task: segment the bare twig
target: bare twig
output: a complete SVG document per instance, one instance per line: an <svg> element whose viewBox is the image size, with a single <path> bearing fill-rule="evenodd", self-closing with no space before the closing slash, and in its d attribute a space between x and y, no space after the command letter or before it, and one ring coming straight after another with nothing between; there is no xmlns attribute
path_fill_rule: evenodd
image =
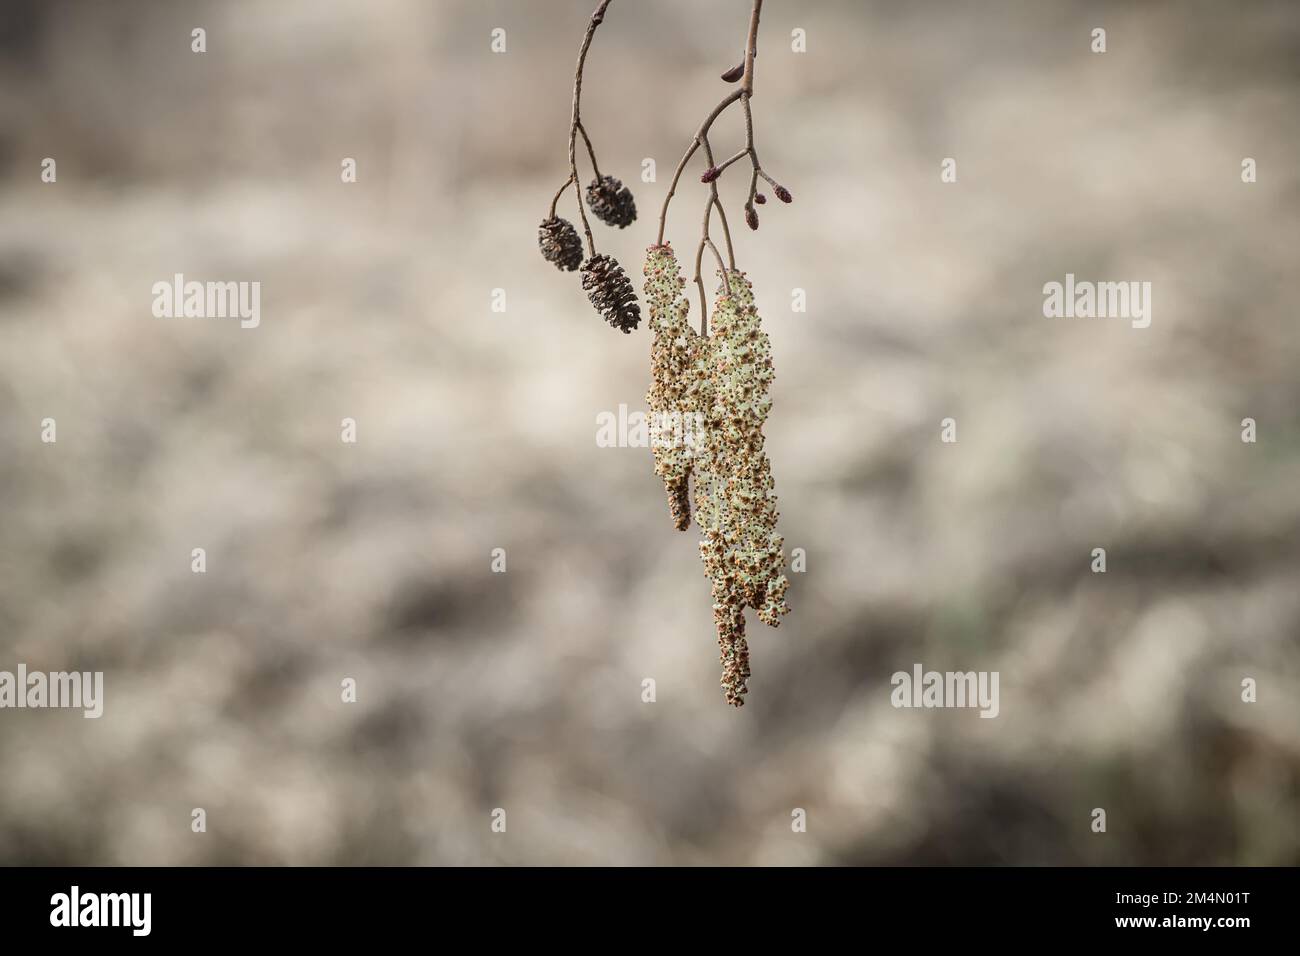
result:
<svg viewBox="0 0 1300 956"><path fill-rule="evenodd" d="M734 271L736 268L734 250L731 238L729 227L723 207L720 200L715 193L712 198L712 204L716 207L723 230L724 238L728 256L729 268Z"/></svg>
<svg viewBox="0 0 1300 956"><path fill-rule="evenodd" d="M757 189L757 181L761 168L754 145L752 110L750 106L749 97L745 96L742 103L742 108L745 116L746 146L744 151L750 156L752 168L749 192L745 206L747 217L752 213L756 215L753 208Z"/></svg>
<svg viewBox="0 0 1300 956"><path fill-rule="evenodd" d="M591 141L585 129L585 126L579 122L577 125L578 130L581 134L584 141L593 167L594 178L598 180L602 178L599 170L597 158Z"/></svg>
<svg viewBox="0 0 1300 956"><path fill-rule="evenodd" d="M757 34L762 4L762 0L754 0L748 29L745 52L744 67L741 82L742 91L747 95L752 95L754 84L754 60L757 54Z"/></svg>
<svg viewBox="0 0 1300 956"><path fill-rule="evenodd" d="M687 163L701 144L712 124L725 109L740 98L742 90L736 90L723 99L706 119L695 135L678 165L661 209L657 243L662 245L668 207ZM757 4L762 0L755 0Z"/></svg>
<svg viewBox="0 0 1300 956"><path fill-rule="evenodd" d="M548 218L555 218L557 205L560 198L573 181L572 174L561 186L555 195L550 206Z"/></svg>
<svg viewBox="0 0 1300 956"><path fill-rule="evenodd" d="M719 175L727 168L735 162L750 155L750 150L747 148L739 151L730 157L721 164L716 167Z"/></svg>
<svg viewBox="0 0 1300 956"><path fill-rule="evenodd" d="M702 220L701 237L697 246L695 279L701 298L701 335L707 335L707 303L701 271L704 248L710 248L717 259L725 290L730 294L730 272L736 269L733 242L718 191L717 182L723 172L733 164L748 157L752 167L749 193L745 204L746 220L753 228L757 228L757 215L753 208L757 193L757 181L760 176L769 182L783 201L790 201L788 192L766 173L759 162L754 142L752 111L750 103L754 90L755 60L757 53L757 35L763 0L753 0L747 34L742 67L727 71L721 77L728 82L739 81L739 87L722 99L707 116L695 134L675 170L661 209L657 243L663 245L668 209L686 166L702 146L708 166L701 180L709 185L709 195ZM741 102L745 118L745 146L720 164L716 166L708 135L713 124L726 109L737 101ZM727 253L726 267L710 233L710 218L714 206L718 211Z"/></svg>
<svg viewBox="0 0 1300 956"><path fill-rule="evenodd" d="M716 177L709 182L710 194L706 203L702 221L701 238L697 250L695 280L701 294L701 306L700 327L702 336L707 336L708 332L707 304L704 293L704 285L701 272L702 254L705 245L709 246L718 262L719 271L722 277L726 291L730 295L730 283L729 274L710 235L710 223L712 208L717 207L724 230L731 270L735 268L734 251L716 185ZM714 168L714 160L712 150L707 135L703 135L700 140L705 152L705 157L710 169Z"/></svg>
<svg viewBox="0 0 1300 956"><path fill-rule="evenodd" d="M557 202L566 188L572 184L574 188L589 255L595 256L594 238L588 221L576 164L576 140L580 132L585 143L596 178L601 179L594 149L586 131L581 122L580 106L582 85L585 62L596 28L602 23L606 11L612 0L602 0L591 16L579 51L574 77L571 117L568 139L569 176L557 193L550 206L550 217L554 219Z"/></svg>

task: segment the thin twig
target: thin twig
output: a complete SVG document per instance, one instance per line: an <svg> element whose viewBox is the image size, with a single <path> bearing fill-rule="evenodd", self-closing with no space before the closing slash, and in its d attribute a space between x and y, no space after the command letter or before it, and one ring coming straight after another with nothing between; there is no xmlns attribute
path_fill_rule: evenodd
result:
<svg viewBox="0 0 1300 956"><path fill-rule="evenodd" d="M730 282L728 273L721 256L716 246L711 238L706 237L705 241L715 257L719 271L723 278L728 296L730 293Z"/></svg>
<svg viewBox="0 0 1300 956"><path fill-rule="evenodd" d="M708 319L706 294L701 272L702 258L706 240L701 239L697 246L694 280L698 288L701 309L700 326L700 334L703 338L708 335Z"/></svg>
<svg viewBox="0 0 1300 956"><path fill-rule="evenodd" d="M745 207L747 213L753 210L754 202L757 191L757 181L761 168L758 160L754 142L752 111L750 105L748 96L743 96L742 101L742 107L745 118L746 140L745 150L751 158L752 172L749 192Z"/></svg>
<svg viewBox="0 0 1300 956"><path fill-rule="evenodd" d="M722 225L725 243L728 255L729 268L733 271L736 269L734 250L731 238L729 227L723 206L718 197L715 194L712 199L713 204L717 209L720 221Z"/></svg>
<svg viewBox="0 0 1300 956"><path fill-rule="evenodd" d="M723 171L734 163L748 156L754 168L749 197L746 206L747 213L752 209L757 175L765 175L758 163L753 141L752 117L749 103L754 87L754 63L757 50L757 33L763 0L753 0L745 47L743 69L739 88L728 94L707 116L695 134L675 170L660 211L657 244L663 245L668 209L686 166L699 148L703 146L708 168L709 194L701 224L701 237L696 250L694 280L699 290L701 305L700 335L708 335L707 299L702 274L703 251L707 246L716 258L726 294L731 294L730 273L736 270L734 247L725 212L718 193L717 181ZM720 165L716 167L708 135L713 124L727 108L738 100L743 104L746 121L746 146ZM710 233L711 212L717 207L727 252L726 265Z"/></svg>
<svg viewBox="0 0 1300 956"><path fill-rule="evenodd" d="M734 271L735 265L734 249L732 245L730 233L725 214L718 192L716 178L710 182L710 193L708 205L717 208L723 228L730 266ZM713 156L711 146L706 136L703 142L707 161L710 167L713 168ZM705 220L706 235L709 220L707 214Z"/></svg>
<svg viewBox="0 0 1300 956"><path fill-rule="evenodd" d="M750 155L750 150L746 148L739 151L725 161L717 167L719 174L735 162Z"/></svg>
<svg viewBox="0 0 1300 956"><path fill-rule="evenodd" d="M597 158L591 141L587 133L583 124L578 122L578 130L582 136L587 148L588 154L592 164L594 176L595 180L600 180L602 177L599 170Z"/></svg>
<svg viewBox="0 0 1300 956"><path fill-rule="evenodd" d="M751 160L752 169L748 196L745 206L747 214L754 212L754 206L757 194L757 183L760 176L767 181L779 197L784 192L783 187L764 170L758 157L754 139L752 111L750 105L750 93L742 95L742 108L745 118L746 146L738 155L748 154Z"/></svg>
<svg viewBox="0 0 1300 956"><path fill-rule="evenodd" d="M742 90L735 90L720 102L709 115L696 133L678 165L661 209L659 221L658 244L662 245L668 207L686 165L700 145L713 123L725 109L740 98ZM762 0L755 0L757 4Z"/></svg>
<svg viewBox="0 0 1300 956"><path fill-rule="evenodd" d="M570 184L574 187L583 228L590 257L595 255L594 240L587 216L576 164L576 136L581 132L592 160L593 170L597 170L595 152L580 119L581 88L586 57L596 29L602 23L607 8L613 0L602 0L592 15L587 27L579 53L575 70L570 127L568 141L569 179L560 189L551 205L551 217L553 217L559 197Z"/></svg>
<svg viewBox="0 0 1300 956"><path fill-rule="evenodd" d="M757 34L763 0L754 0L747 36L745 53L744 68L741 83L741 89L748 96L752 96L754 84L754 62L757 52Z"/></svg>
<svg viewBox="0 0 1300 956"><path fill-rule="evenodd" d="M708 320L705 300L703 294L703 281L701 271L703 247L707 244L714 252L727 294L730 294L730 283L728 271L724 265L710 234L710 223L712 208L717 207L723 225L731 268L735 269L734 251L731 243L730 234L717 190L716 178L710 182L710 193L706 203L702 222L700 243L697 249L695 280L701 291L701 336L707 336ZM700 138L709 167L713 169L714 159L709 138L705 135Z"/></svg>
<svg viewBox="0 0 1300 956"><path fill-rule="evenodd" d="M560 198L572 182L571 175L561 186L555 195L550 206L549 214L548 218L554 219L558 202Z"/></svg>

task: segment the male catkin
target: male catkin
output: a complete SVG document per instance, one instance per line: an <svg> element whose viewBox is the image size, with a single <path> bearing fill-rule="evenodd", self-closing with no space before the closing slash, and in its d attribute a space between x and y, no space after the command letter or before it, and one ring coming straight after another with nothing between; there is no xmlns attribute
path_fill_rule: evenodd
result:
<svg viewBox="0 0 1300 956"><path fill-rule="evenodd" d="M695 520L703 535L699 548L707 576L711 579L724 694L729 704L743 706L750 671L744 608L755 608L761 621L775 627L788 609L784 599L787 588L782 537L776 533L777 503L762 429L771 405L769 390L773 375L769 341L755 307L750 284L742 271L728 270L715 298L710 337L699 336L687 323L688 300L680 294L684 284L670 244L649 247L644 270L652 333L652 382L646 399L653 416L701 414L705 435L691 448L654 446L656 473L664 480L676 526L684 530L691 518L683 501L689 479L694 478Z"/></svg>
<svg viewBox="0 0 1300 956"><path fill-rule="evenodd" d="M644 290L650 311L651 343L651 385L646 397L651 423L651 443L655 461L655 472L663 479L674 524L678 530L686 530L691 520L689 483L694 447L705 438L692 428L699 410L696 395L689 390L691 372L701 337L688 324L689 301L681 294L684 284L671 244L649 246L644 267Z"/></svg>
<svg viewBox="0 0 1300 956"><path fill-rule="evenodd" d="M720 287L713 314L711 376L713 405L708 432L714 472L725 481L726 522L729 533L726 560L732 585L765 623L776 627L787 610L783 599L788 586L784 573L783 537L776 533L777 501L762 429L771 407L770 386L774 376L769 336L762 331L750 284L743 272L728 270L729 294Z"/></svg>

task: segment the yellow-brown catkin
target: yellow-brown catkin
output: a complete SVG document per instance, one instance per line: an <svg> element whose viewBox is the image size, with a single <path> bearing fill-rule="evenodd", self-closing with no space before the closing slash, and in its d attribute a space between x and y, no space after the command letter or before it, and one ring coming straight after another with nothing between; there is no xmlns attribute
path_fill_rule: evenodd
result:
<svg viewBox="0 0 1300 956"><path fill-rule="evenodd" d="M699 344L687 393L705 414L707 442L694 459L696 520L705 535L699 548L712 588L723 672L721 681L728 703L741 707L750 673L743 612L747 606L757 610L760 621L776 627L788 609L784 599L788 584L784 572L783 538L776 533L777 501L761 429L772 404L768 394L773 375L769 341L754 305L751 286L743 273L732 270L715 301L709 336Z"/></svg>
<svg viewBox="0 0 1300 956"><path fill-rule="evenodd" d="M671 244L649 246L644 268L645 282L644 291L650 314L652 380L646 399L650 411L651 441L655 462L655 472L663 479L675 528L683 531L689 526L691 518L689 482L695 446L703 440L698 423L696 397L688 391L700 336L688 324L689 301L681 294L684 284Z"/></svg>
<svg viewBox="0 0 1300 956"><path fill-rule="evenodd" d="M762 428L770 408L769 390L773 375L769 337L762 331L748 279L739 271L728 272L716 298L709 337L700 336L688 324L689 301L682 294L684 284L671 246L664 244L647 249L644 290L650 313L652 380L647 395L656 472L664 481L675 526L683 530L690 524L692 499L695 520L701 532L700 552L711 586L724 692L728 704L743 706L750 670L744 610L755 608L761 621L775 627L788 609L784 600L787 587L782 537L776 532L777 504Z"/></svg>

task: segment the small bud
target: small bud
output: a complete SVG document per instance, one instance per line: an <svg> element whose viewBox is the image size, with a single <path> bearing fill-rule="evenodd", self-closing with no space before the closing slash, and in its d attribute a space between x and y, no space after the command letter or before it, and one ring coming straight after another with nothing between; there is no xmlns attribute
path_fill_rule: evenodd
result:
<svg viewBox="0 0 1300 956"><path fill-rule="evenodd" d="M712 166L705 170L701 177L700 181L705 184L711 183L718 179L721 174L721 170L717 166Z"/></svg>
<svg viewBox="0 0 1300 956"><path fill-rule="evenodd" d="M779 185L775 187L774 191L778 199L785 203L792 203L792 196L788 189Z"/></svg>
<svg viewBox="0 0 1300 956"><path fill-rule="evenodd" d="M747 225L753 230L757 230L759 226L759 220L756 211L751 207L746 207L745 217Z"/></svg>
<svg viewBox="0 0 1300 956"><path fill-rule="evenodd" d="M765 204L767 201L765 195L761 193L757 193L754 198L754 202L757 204Z"/></svg>
<svg viewBox="0 0 1300 956"><path fill-rule="evenodd" d="M744 69L744 64L743 60L740 64L721 74L721 78L724 82L731 83L737 82L743 77Z"/></svg>

